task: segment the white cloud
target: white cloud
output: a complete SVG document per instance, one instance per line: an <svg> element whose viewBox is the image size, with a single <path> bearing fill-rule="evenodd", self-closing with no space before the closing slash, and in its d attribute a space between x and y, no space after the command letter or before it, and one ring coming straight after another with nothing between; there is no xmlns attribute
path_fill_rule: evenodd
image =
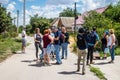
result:
<svg viewBox="0 0 120 80"><path fill-rule="evenodd" d="M14 2L10 2L12 3L8 4L7 9L8 12L11 12L15 10L15 7L16 3Z"/></svg>
<svg viewBox="0 0 120 80"><path fill-rule="evenodd" d="M23 2L24 0L19 0L17 1ZM27 1L35 1L33 0L25 0Z"/></svg>
<svg viewBox="0 0 120 80"><path fill-rule="evenodd" d="M31 8L31 9L35 10L39 10L40 8L40 6L36 6L32 5Z"/></svg>
<svg viewBox="0 0 120 80"><path fill-rule="evenodd" d="M10 0L0 0L0 3L7 4L9 1Z"/></svg>
<svg viewBox="0 0 120 80"><path fill-rule="evenodd" d="M47 0L46 3L46 5L41 7L42 6L38 6L34 5L30 6L29 5L30 9L27 9L26 12L26 24L29 24L30 18L30 16L32 16L36 14L37 14L42 17L51 18L53 18L58 17L60 12L64 9L68 7L75 9L74 8L74 3L77 2L77 10L82 13L86 11L92 10L97 8L105 6L111 3L112 2L118 1L116 0L108 0L110 1L106 0ZM15 3L10 4L8 5L11 11L15 10ZM23 22L23 11L21 15L20 13L20 23L22 26ZM28 1L35 1L33 0L25 0ZM23 0L18 0L21 2L23 2ZM17 16L14 14L13 12L13 16Z"/></svg>

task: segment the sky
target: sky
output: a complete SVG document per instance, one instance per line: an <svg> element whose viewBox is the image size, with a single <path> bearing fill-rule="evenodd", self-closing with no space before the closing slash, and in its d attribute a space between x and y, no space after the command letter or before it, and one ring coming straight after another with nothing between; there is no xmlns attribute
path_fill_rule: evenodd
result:
<svg viewBox="0 0 120 80"><path fill-rule="evenodd" d="M104 7L110 4L110 3L115 4L117 4L115 3L119 1L117 0L25 0L26 2L26 11L25 9L26 15L26 24L29 24L30 18L30 16L32 16L36 14L37 14L42 17L50 18L54 18L59 17L59 13L63 11L63 9L66 9L68 7L74 9L74 4L76 1L77 7L77 11L80 13L84 13L85 11L89 11L97 8ZM12 19L13 18L17 17L17 10L19 10L19 25L23 25L23 0L0 0L0 4L1 2L3 6L7 8L7 12L11 12Z"/></svg>

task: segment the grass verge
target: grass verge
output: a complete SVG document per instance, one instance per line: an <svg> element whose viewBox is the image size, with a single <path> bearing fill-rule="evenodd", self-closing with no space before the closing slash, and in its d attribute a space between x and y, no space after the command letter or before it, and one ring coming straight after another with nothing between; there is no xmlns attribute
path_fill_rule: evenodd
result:
<svg viewBox="0 0 120 80"><path fill-rule="evenodd" d="M5 38L4 40L3 38L1 42L0 40L0 62L4 60L11 55L17 51L21 49L21 39L15 39L9 38Z"/></svg>
<svg viewBox="0 0 120 80"><path fill-rule="evenodd" d="M104 77L104 73L101 72L99 68L97 68L90 66L90 71L94 73L100 80L107 80L105 76Z"/></svg>

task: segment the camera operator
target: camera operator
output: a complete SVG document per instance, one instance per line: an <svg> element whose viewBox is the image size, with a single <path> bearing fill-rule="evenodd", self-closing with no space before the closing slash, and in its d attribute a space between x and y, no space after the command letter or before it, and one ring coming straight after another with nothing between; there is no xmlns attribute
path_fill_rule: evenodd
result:
<svg viewBox="0 0 120 80"><path fill-rule="evenodd" d="M86 36L85 32L83 28L80 28L78 32L79 32L77 36L77 42L78 52L78 56L77 67L77 71L80 71L80 67L81 57L83 57L83 63L82 74L84 75L85 74L85 70L86 62L85 64L86 60L87 52L88 52L87 47L87 34Z"/></svg>

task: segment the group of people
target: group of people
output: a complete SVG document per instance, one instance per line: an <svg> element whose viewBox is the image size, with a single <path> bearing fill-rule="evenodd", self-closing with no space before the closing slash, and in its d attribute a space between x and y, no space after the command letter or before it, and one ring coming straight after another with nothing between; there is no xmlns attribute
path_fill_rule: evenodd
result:
<svg viewBox="0 0 120 80"><path fill-rule="evenodd" d="M62 60L60 60L65 58L66 60L68 56L68 50L67 50L69 42L68 40L69 38L69 34L67 32L65 27L62 27L61 30L56 27L53 27L50 29L51 28L44 30L44 34L43 35L40 33L40 29L38 28L35 29L35 33L34 37L36 52L36 60L37 62L40 58L38 54L39 54L38 51L39 47L40 48L42 52L41 54L43 55L44 63L46 65L51 65L50 60L50 55L53 55L51 56L56 57L56 64L62 64ZM62 58L60 52L60 51L60 47L62 50ZM43 41L43 45L42 47L42 43Z"/></svg>
<svg viewBox="0 0 120 80"><path fill-rule="evenodd" d="M39 60L41 56L39 56L39 47L41 50L41 55L43 55L44 63L46 65L51 65L50 61L50 57L52 54L52 57L56 58L56 64L62 64L62 60L60 59L67 59L68 57L68 50L67 50L69 42L69 36L68 32L67 32L65 27L63 27L60 29L59 29L56 27L51 27L51 28L44 30L44 34L43 35L40 33L40 29L38 28L35 29L34 39L36 52L36 57L35 61L39 61ZM84 76L85 72L85 66L89 64L94 64L93 59L93 55L94 49L95 49L97 45L100 40L98 35L96 31L96 28L92 28L94 29L88 33L87 34L84 28L80 28L78 31L77 40L76 44L77 44L78 59L77 62L77 71L80 71L80 64L81 60L83 60L83 64L82 73ZM104 54L103 59L106 59L107 57L107 53L110 53L111 57L111 61L107 62L110 63L114 63L115 55L114 51L115 47L116 43L115 45L116 38L113 29L109 29L109 31L105 31L102 39L101 40L102 46L102 50ZM22 52L25 53L26 41L26 35L25 30L23 30L22 35ZM62 54L60 54L60 49L62 49Z"/></svg>
<svg viewBox="0 0 120 80"><path fill-rule="evenodd" d="M77 67L77 71L80 71L80 62L82 59L83 56L83 63L82 74L85 74L85 66L89 64L94 64L93 59L93 55L94 49L95 49L97 45L100 40L98 35L96 31L96 28L92 28L94 29L88 33L86 33L84 28L80 28L78 32L77 39L78 55ZM109 31L105 31L104 34L103 38L101 39L102 45L102 50L104 54L103 60L104 59L108 58L107 57L107 53L110 53L111 57L111 61L107 62L110 63L114 63L115 55L114 50L115 46L115 42L116 38L114 32L114 30L113 29L109 29Z"/></svg>

